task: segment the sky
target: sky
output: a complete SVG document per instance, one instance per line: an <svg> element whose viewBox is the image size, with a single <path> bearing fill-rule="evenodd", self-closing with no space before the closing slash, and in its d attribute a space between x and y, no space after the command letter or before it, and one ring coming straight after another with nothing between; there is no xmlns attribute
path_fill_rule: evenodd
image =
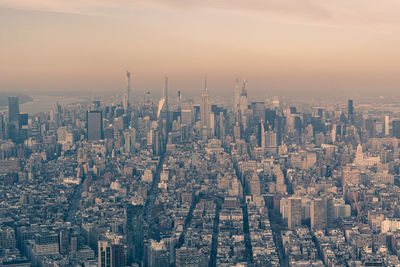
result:
<svg viewBox="0 0 400 267"><path fill-rule="evenodd" d="M133 89L136 95L146 90L158 92L162 90L165 75L169 77L171 91L182 90L183 94L194 95L202 91L204 74L208 77L209 90L211 94L233 93L235 78L247 79L249 95L283 91L296 92L314 92L330 94L350 92L380 94L397 94L400 84L400 15L400 1L394 0L196 0L0 0L0 91L111 92L122 91L125 85L125 73L128 69L133 75Z"/></svg>

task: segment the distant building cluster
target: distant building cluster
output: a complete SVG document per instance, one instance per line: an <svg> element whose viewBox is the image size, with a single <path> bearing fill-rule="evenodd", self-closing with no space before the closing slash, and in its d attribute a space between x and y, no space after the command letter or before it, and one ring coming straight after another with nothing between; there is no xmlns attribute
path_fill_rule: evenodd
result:
<svg viewBox="0 0 400 267"><path fill-rule="evenodd" d="M142 99L133 99L132 74L127 72L127 87L122 96L66 105L55 104L51 111L34 114L21 113L18 97L9 97L8 110L0 113L0 266L46 267L55 266L115 267L130 266L156 267L161 266L352 266L400 266L399 151L400 125L400 110L384 99L347 100L336 98L327 99L275 97L253 99L248 97L247 81L237 81L231 98L218 99L208 87L207 80L198 99L185 99L179 90L175 102L169 99L167 77L161 100L155 103L147 91Z"/></svg>

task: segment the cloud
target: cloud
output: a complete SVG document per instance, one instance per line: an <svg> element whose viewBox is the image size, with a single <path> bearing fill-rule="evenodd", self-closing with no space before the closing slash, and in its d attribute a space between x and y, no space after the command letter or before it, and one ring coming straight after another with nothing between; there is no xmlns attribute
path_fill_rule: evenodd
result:
<svg viewBox="0 0 400 267"><path fill-rule="evenodd" d="M294 0L204 0L200 1L196 0L0 0L0 7L4 8L21 9L45 11L51 12L72 13L76 13L81 14L90 13L94 10L102 9L104 13L107 13L106 8L113 8L157 7L162 8L191 9L198 8L232 11L249 11L280 12L295 15L301 15L313 17L317 17L327 15L326 10L322 9L311 0L304 0L300 1Z"/></svg>
<svg viewBox="0 0 400 267"><path fill-rule="evenodd" d="M95 1L87 0L79 0L81 1L73 0L20 0L0 0L0 7L3 8L14 9L29 10L49 12L65 13L90 15L92 14L91 10L99 5Z"/></svg>
<svg viewBox="0 0 400 267"><path fill-rule="evenodd" d="M241 13L247 13L251 12L256 14L274 19L279 19L302 22L317 22L331 24L345 24L352 23L360 25L391 25L400 23L400 18L397 11L400 10L400 1L396 0L310 0L200 0L91 0L0 0L0 8L19 9L78 14L89 15L109 15L116 9L143 8L167 8L179 10L186 10L201 9Z"/></svg>

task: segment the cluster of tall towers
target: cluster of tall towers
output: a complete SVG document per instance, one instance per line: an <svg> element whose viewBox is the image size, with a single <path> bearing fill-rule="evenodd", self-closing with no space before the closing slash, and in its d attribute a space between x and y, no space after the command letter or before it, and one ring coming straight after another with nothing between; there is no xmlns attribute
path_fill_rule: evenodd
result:
<svg viewBox="0 0 400 267"><path fill-rule="evenodd" d="M200 105L195 105L191 102L182 102L182 95L180 90L177 94L177 103L176 108L170 110L169 95L169 79L166 75L163 85L163 91L162 96L158 103L158 107L151 106L147 106L144 98L143 108L134 108L133 102L132 83L133 76L130 71L126 71L126 86L123 91L122 102L122 107L118 108L119 112L116 116L121 118L125 127L130 129L137 128L137 119L144 115L149 116L154 122L151 127L148 139L154 139L153 136L158 136L156 141L152 141L149 143L161 143L156 147L163 147L168 138L174 139L183 138L190 133L190 127L197 122L195 129L203 139L214 137L222 138L226 134L227 110L216 105L212 105L206 76L204 79L204 88L201 95L201 101ZM249 109L247 95L247 80L240 82L238 78L236 82L235 101L232 110L233 110L236 124L240 132L248 127ZM103 131L103 117L107 111L99 108L91 108L86 115L86 136L88 141L94 141L103 139L107 136L109 136L108 132Z"/></svg>
<svg viewBox="0 0 400 267"><path fill-rule="evenodd" d="M0 115L0 139L7 138L11 140L16 144L21 143L27 138L28 132L28 114L24 113L20 113L19 106L19 98L15 96L11 96L13 97L8 97L8 120L6 121L3 120L3 116Z"/></svg>
<svg viewBox="0 0 400 267"><path fill-rule="evenodd" d="M248 108L247 89L247 81L245 80L242 81L242 86L240 86L240 80L236 78L235 87L234 110L234 111L237 124L243 124L244 127L246 127L247 123L246 117Z"/></svg>

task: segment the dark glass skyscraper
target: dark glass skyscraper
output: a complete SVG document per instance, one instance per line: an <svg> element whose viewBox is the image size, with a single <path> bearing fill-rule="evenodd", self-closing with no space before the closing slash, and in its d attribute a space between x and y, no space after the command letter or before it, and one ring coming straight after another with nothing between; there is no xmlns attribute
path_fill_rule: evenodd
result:
<svg viewBox="0 0 400 267"><path fill-rule="evenodd" d="M348 100L348 113L349 115L353 115L354 109L353 104L353 100L349 99L351 100Z"/></svg>
<svg viewBox="0 0 400 267"><path fill-rule="evenodd" d="M349 99L351 100L348 100L348 105L347 109L349 110L347 110L348 114L348 120L350 123L354 123L354 111L353 100Z"/></svg>
<svg viewBox="0 0 400 267"><path fill-rule="evenodd" d="M4 139L5 138L5 134L4 123L3 115L0 114L0 139Z"/></svg>
<svg viewBox="0 0 400 267"><path fill-rule="evenodd" d="M15 143L19 143L20 141L20 131L19 110L19 101L18 97L8 97L8 137Z"/></svg>
<svg viewBox="0 0 400 267"><path fill-rule="evenodd" d="M136 205L128 204L126 208L125 219L125 225L127 233L127 239L128 253L127 258L128 262L126 263L130 264L134 262L139 262L142 260L143 252L143 205Z"/></svg>
<svg viewBox="0 0 400 267"><path fill-rule="evenodd" d="M87 111L86 118L86 122L87 140L89 141L93 141L100 140L104 138L103 129L103 123L102 112L100 111Z"/></svg>
<svg viewBox="0 0 400 267"><path fill-rule="evenodd" d="M368 132L369 138L374 138L376 135L376 122L375 120L371 118L368 118L364 120L364 126L366 131Z"/></svg>
<svg viewBox="0 0 400 267"><path fill-rule="evenodd" d="M400 120L395 120L392 122L393 136L395 137L399 139L400 139Z"/></svg>
<svg viewBox="0 0 400 267"><path fill-rule="evenodd" d="M20 133L19 138L20 138L20 142L24 142L27 138L28 140L28 114L26 113L20 113L19 116L19 129Z"/></svg>

